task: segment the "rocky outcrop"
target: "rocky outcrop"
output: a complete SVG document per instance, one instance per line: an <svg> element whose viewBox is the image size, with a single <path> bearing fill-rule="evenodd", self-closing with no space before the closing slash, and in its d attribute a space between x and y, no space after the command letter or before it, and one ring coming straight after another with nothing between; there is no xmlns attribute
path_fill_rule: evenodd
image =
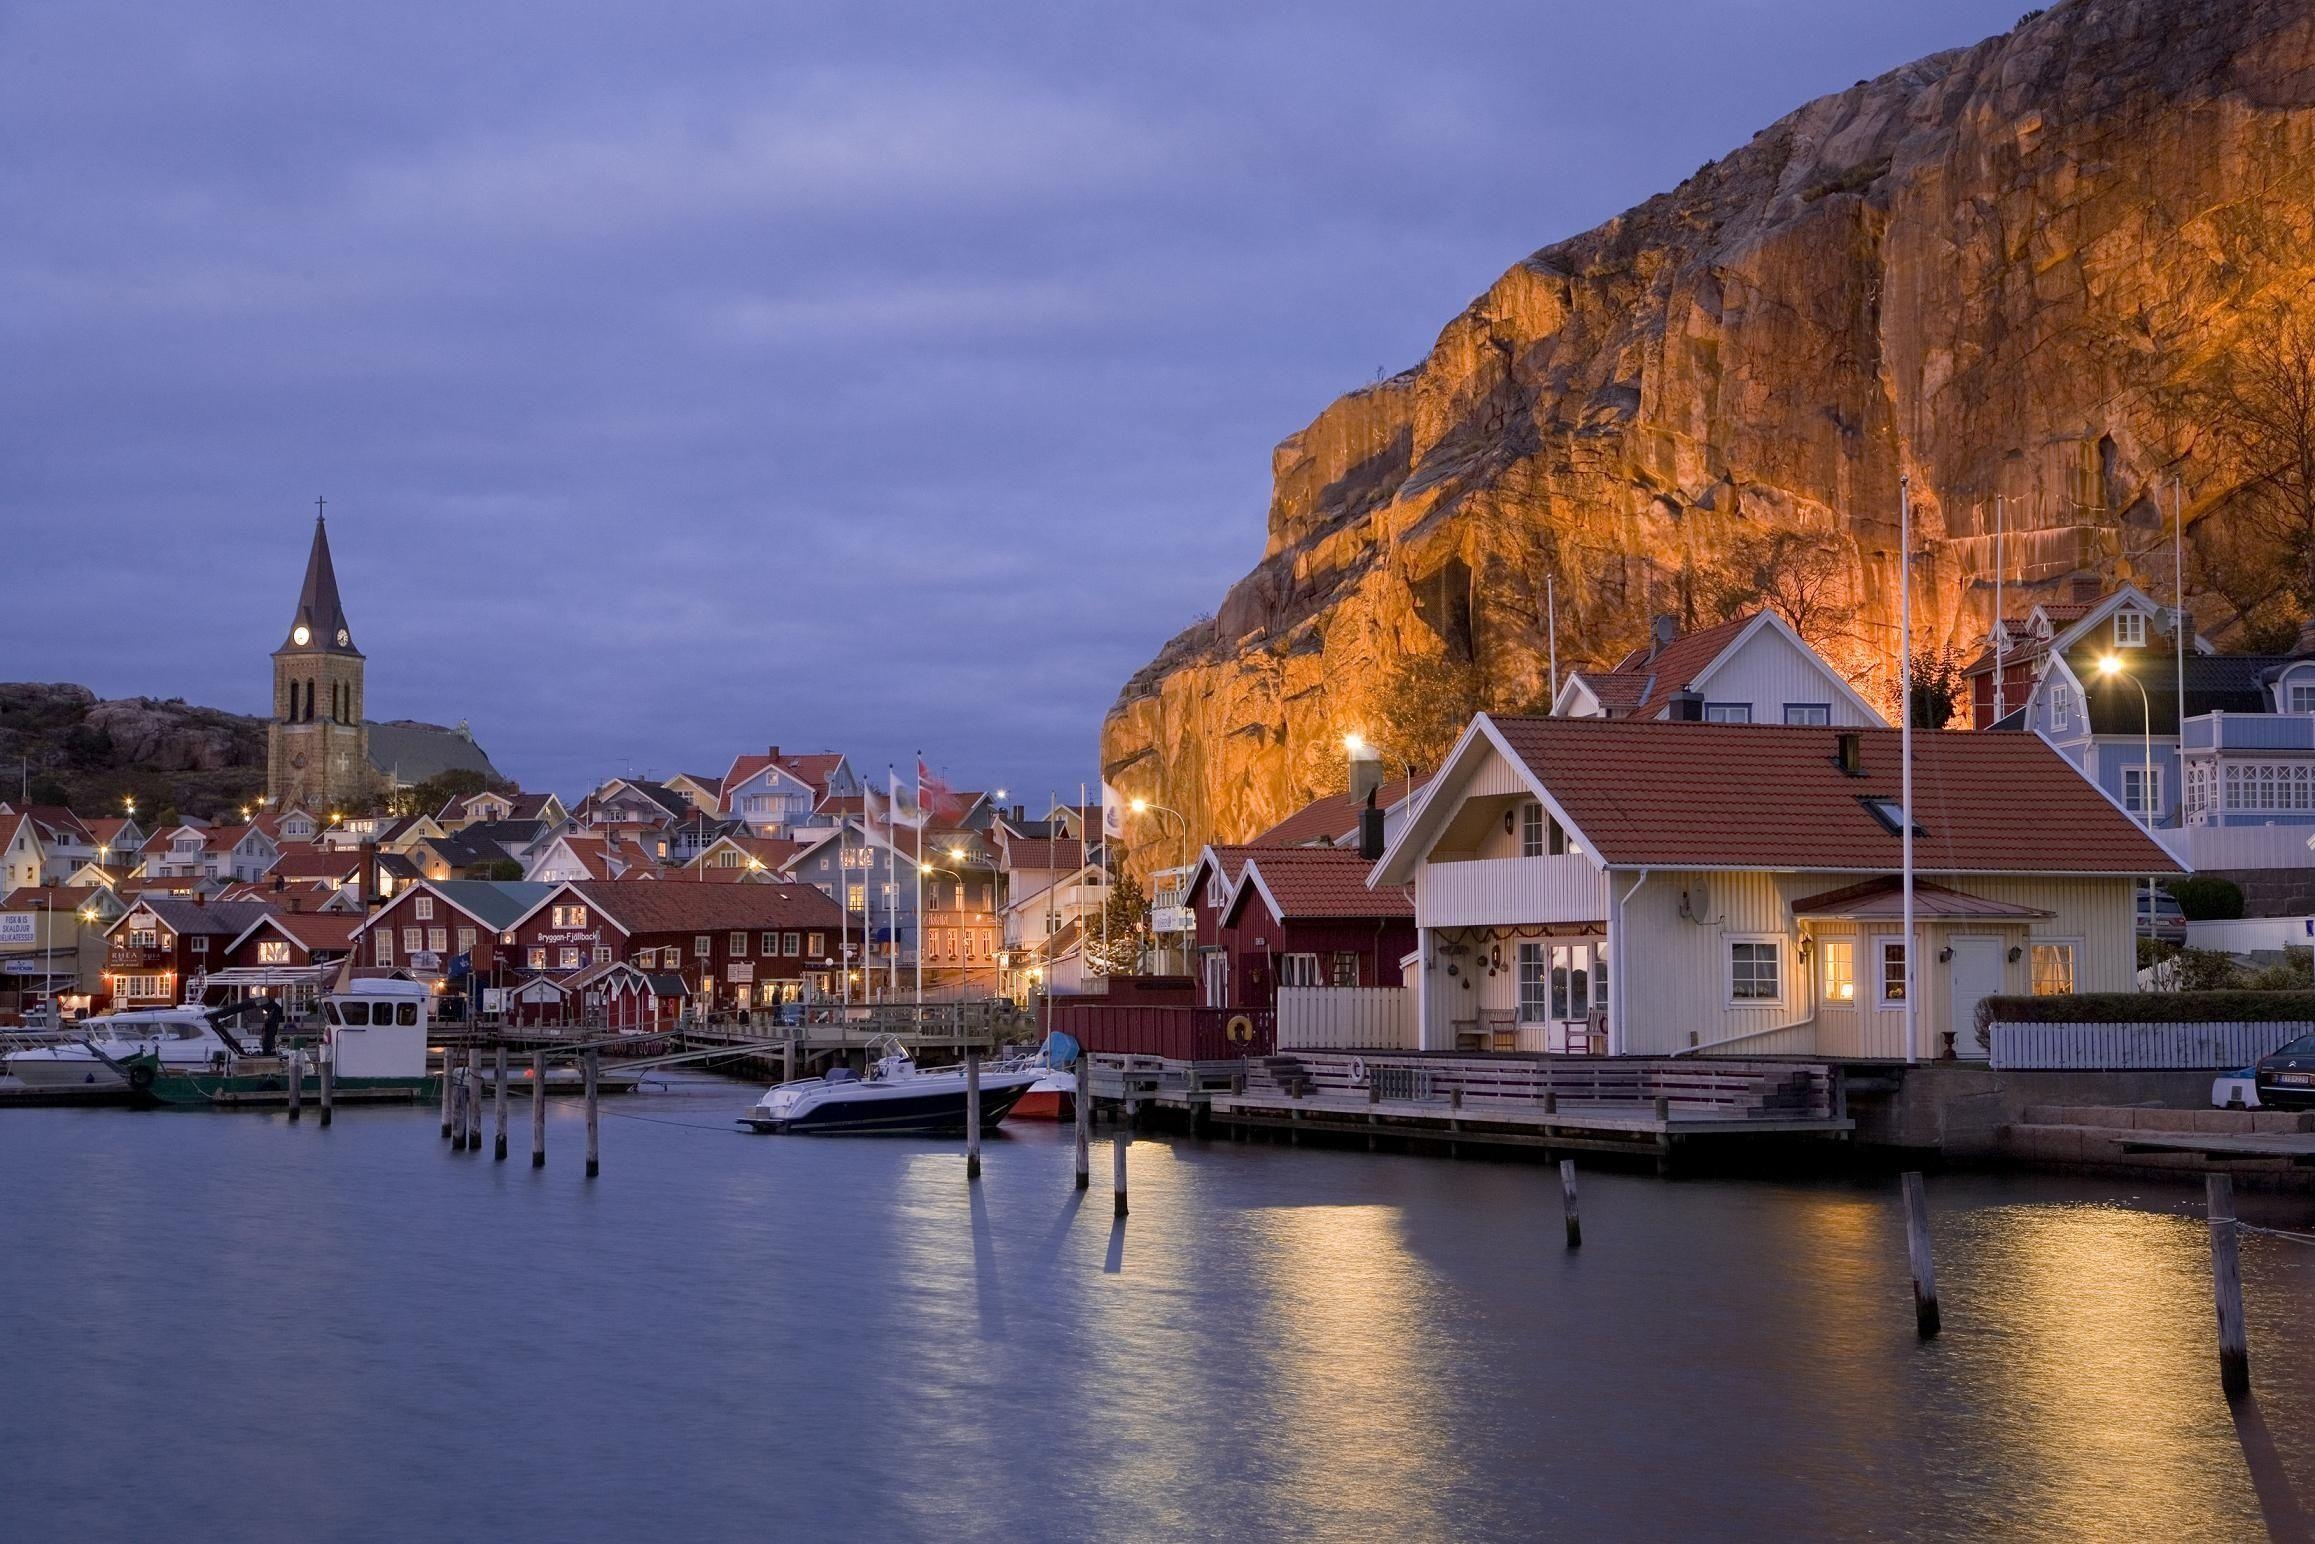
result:
<svg viewBox="0 0 2315 1544"><path fill-rule="evenodd" d="M21 773L35 803L69 805L89 817L117 811L126 796L149 816L168 811L206 817L229 813L264 793L265 724L259 719L171 700L140 698L103 701L82 686L64 683L0 683L0 765ZM15 798L19 779L11 775L0 798Z"/></svg>
<svg viewBox="0 0 2315 1544"><path fill-rule="evenodd" d="M1103 765L1112 782L1184 812L1194 833L1237 839L1338 780L1339 736L1360 725L1395 660L1442 653L1471 661L1491 705L1526 705L1547 696L1546 581L1556 591L1561 666L1610 659L1642 638L1650 613L1695 611L1701 581L1781 531L1809 532L1836 552L1832 625L1819 641L1869 689L1894 659L1899 479L1912 488L1916 617L1926 639L1972 646L1992 613L1997 498L2008 511L2002 561L2016 611L2080 573L2170 589L2169 487L2181 480L2190 532L2218 480L2169 389L2229 346L2261 297L2307 277L2315 158L2315 7L2302 0L2072 0L1974 47L1934 56L1803 107L1670 192L1517 264L1449 325L1414 369L1342 398L1276 450L1268 545L1260 565L1125 686L1103 726Z"/></svg>

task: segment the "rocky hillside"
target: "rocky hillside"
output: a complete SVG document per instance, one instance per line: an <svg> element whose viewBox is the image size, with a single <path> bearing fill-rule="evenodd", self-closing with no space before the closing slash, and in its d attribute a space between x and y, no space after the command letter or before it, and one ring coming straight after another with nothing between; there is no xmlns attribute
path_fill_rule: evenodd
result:
<svg viewBox="0 0 2315 1544"><path fill-rule="evenodd" d="M2265 303L2308 280L2315 160L2315 7L2306 0L2071 0L1976 46L1930 57L1801 108L1671 191L1518 263L1444 329L1430 355L1404 374L1346 395L1276 450L1266 553L1259 566L1124 687L1103 728L1103 766L1113 782L1185 812L1194 831L1224 839L1248 834L1339 778L1340 735L1375 719L1409 659L1466 668L1483 703L1522 706L1546 696L1545 584L1556 584L1561 665L1612 658L1643 637L1651 612L1697 615L1778 577L1756 571L1765 552L1784 576L1806 569L1815 638L1869 689L1883 685L1894 654L1899 479L1913 489L1917 614L1929 639L1973 647L1992 611L1997 498L2008 509L2003 557L2014 613L2079 574L2172 585L2167 521L2174 474L2198 550L2230 481L2179 389L2240 342ZM2230 622L2206 597L2195 603L2206 628Z"/></svg>
<svg viewBox="0 0 2315 1544"><path fill-rule="evenodd" d="M261 719L146 697L101 702L86 688L73 684L0 683L0 799L13 801L27 778L33 803L65 804L90 817L119 811L125 796L135 798L139 815L156 816L168 811L199 817L226 816L264 793L266 728Z"/></svg>

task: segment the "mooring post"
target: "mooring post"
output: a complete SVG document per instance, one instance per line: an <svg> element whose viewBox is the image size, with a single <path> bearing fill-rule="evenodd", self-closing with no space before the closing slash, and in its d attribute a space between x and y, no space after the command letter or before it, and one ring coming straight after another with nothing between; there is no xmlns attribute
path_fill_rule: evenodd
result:
<svg viewBox="0 0 2315 1544"><path fill-rule="evenodd" d="M1935 1337L1941 1330L1941 1317L1935 1280L1925 1191L1922 1174L1909 1171L1902 1175L1901 1184L1905 1209L1909 1260L1913 1280L1916 1309L1917 1334L1924 1340Z"/></svg>
<svg viewBox="0 0 2315 1544"><path fill-rule="evenodd" d="M1126 1119L1119 1120L1115 1126L1113 1144L1114 1215L1119 1219L1128 1216L1127 1150L1131 1131L1130 1107Z"/></svg>
<svg viewBox="0 0 2315 1544"><path fill-rule="evenodd" d="M334 1046L326 1046L317 1055L319 1078L319 1124L326 1129L332 1124L334 1096Z"/></svg>
<svg viewBox="0 0 2315 1544"><path fill-rule="evenodd" d="M449 1133L453 1151L465 1151L465 1116L464 1111L465 1091L463 1069L453 1064L446 1066L444 1076L450 1088L449 1109Z"/></svg>
<svg viewBox="0 0 2315 1544"><path fill-rule="evenodd" d="M977 1048L968 1047L964 1054L966 1097L966 1176L969 1181L977 1180L981 1173L981 1109L980 1054Z"/></svg>
<svg viewBox="0 0 2315 1544"><path fill-rule="evenodd" d="M2210 1237L2222 1391L2230 1401L2242 1400L2250 1391L2246 1325L2238 1253L2239 1236L2229 1174L2215 1173L2206 1176L2207 1215Z"/></svg>
<svg viewBox="0 0 2315 1544"><path fill-rule="evenodd" d="M441 1135L444 1140L453 1139L454 1104L453 1080L454 1051L447 1043L442 1047Z"/></svg>
<svg viewBox="0 0 2315 1544"><path fill-rule="evenodd" d="M545 1165L547 1064L545 1051L534 1051L532 1059L531 1092L533 1102L531 1112L531 1164L535 1169Z"/></svg>
<svg viewBox="0 0 2315 1544"><path fill-rule="evenodd" d="M586 1139L585 1176L590 1179L599 1176L599 1051L591 1047L585 1052L584 1075Z"/></svg>
<svg viewBox="0 0 2315 1544"><path fill-rule="evenodd" d="M1083 1190L1089 1189L1090 1175L1089 1153L1092 1107L1089 1073L1090 1069L1089 1057L1081 1052L1077 1059L1073 1090L1071 1094L1074 1120L1074 1168L1076 1189Z"/></svg>
<svg viewBox="0 0 2315 1544"><path fill-rule="evenodd" d="M1563 1193L1566 1245L1570 1250L1581 1246L1581 1228L1578 1204L1576 1165L1572 1159L1560 1159L1559 1170Z"/></svg>
<svg viewBox="0 0 2315 1544"><path fill-rule="evenodd" d="M508 1050L502 1038L496 1046L494 1071L495 1135L494 1160L503 1161L508 1155L509 1098L508 1077Z"/></svg>
<svg viewBox="0 0 2315 1544"><path fill-rule="evenodd" d="M282 1060L288 1081L288 1097L287 1118L290 1123L298 1123L301 1115L302 1069L301 1051L294 1047L283 1053Z"/></svg>
<svg viewBox="0 0 2315 1544"><path fill-rule="evenodd" d="M469 1046L467 1083L468 1087L466 1114L468 1148L472 1151L480 1152L483 1139L483 1083L481 1049L478 1044Z"/></svg>
<svg viewBox="0 0 2315 1544"><path fill-rule="evenodd" d="M782 1049L782 1083L795 1082L796 1038L792 1036L786 1039Z"/></svg>

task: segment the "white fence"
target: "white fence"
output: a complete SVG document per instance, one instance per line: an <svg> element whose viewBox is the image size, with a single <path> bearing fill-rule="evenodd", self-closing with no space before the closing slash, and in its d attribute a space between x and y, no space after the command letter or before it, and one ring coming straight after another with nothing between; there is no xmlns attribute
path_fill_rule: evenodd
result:
<svg viewBox="0 0 2315 1544"><path fill-rule="evenodd" d="M2018 1023L1995 1022L1989 1027L1990 1063L1997 1070L2056 1069L2232 1069L2249 1065L2284 1044L2315 1029L2309 1022L2178 1022Z"/></svg>
<svg viewBox="0 0 2315 1544"><path fill-rule="evenodd" d="M1280 1051L1304 1049L1410 1050L1419 1049L1415 995L1413 988L1285 988L1276 993L1276 1044Z"/></svg>

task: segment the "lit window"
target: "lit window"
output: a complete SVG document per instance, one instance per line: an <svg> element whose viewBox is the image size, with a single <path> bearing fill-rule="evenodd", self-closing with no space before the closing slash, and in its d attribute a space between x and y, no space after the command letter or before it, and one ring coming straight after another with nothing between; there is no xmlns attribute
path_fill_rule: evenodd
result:
<svg viewBox="0 0 2315 1544"><path fill-rule="evenodd" d="M2067 995L2075 992L2075 952L2073 943L2034 943L2031 950L2032 990L2034 995Z"/></svg>
<svg viewBox="0 0 2315 1544"><path fill-rule="evenodd" d="M577 947L565 947L560 950L560 968L571 969L579 967L582 962L582 950Z"/></svg>
<svg viewBox="0 0 2315 1544"><path fill-rule="evenodd" d="M1823 967L1823 995L1827 1002L1853 1002L1856 988L1855 975L1854 942L1848 939L1827 939L1819 942Z"/></svg>
<svg viewBox="0 0 2315 1544"><path fill-rule="evenodd" d="M548 951L543 947L532 947L527 952L527 968L534 970L543 970L547 967Z"/></svg>
<svg viewBox="0 0 2315 1544"><path fill-rule="evenodd" d="M285 965L290 963L290 944L284 940L259 941L256 952L257 962L261 965Z"/></svg>
<svg viewBox="0 0 2315 1544"><path fill-rule="evenodd" d="M1886 1004L1902 1003L1906 997L1906 967L1904 942L1896 940L1884 940L1880 947L1880 1000Z"/></svg>
<svg viewBox="0 0 2315 1544"><path fill-rule="evenodd" d="M588 923L588 908L583 905L559 905L551 908L551 925L556 928L585 928Z"/></svg>
<svg viewBox="0 0 2315 1544"><path fill-rule="evenodd" d="M1780 966L1781 946L1776 940L1761 941L1734 941L1730 943L1730 997L1736 1001L1774 1001L1781 998Z"/></svg>

